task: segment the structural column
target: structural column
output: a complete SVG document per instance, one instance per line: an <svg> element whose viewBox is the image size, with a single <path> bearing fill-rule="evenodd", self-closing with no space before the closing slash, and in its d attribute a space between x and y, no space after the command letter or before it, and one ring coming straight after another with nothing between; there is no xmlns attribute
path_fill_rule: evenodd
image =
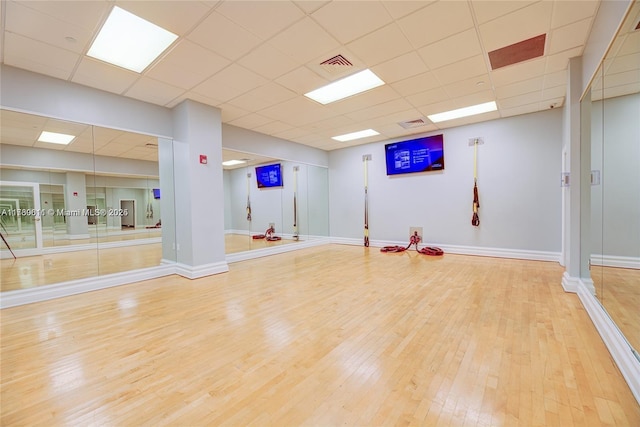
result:
<svg viewBox="0 0 640 427"><path fill-rule="evenodd" d="M84 173L74 172L66 172L66 184L64 187L65 211L65 216L67 235L69 239L89 239L87 209L86 186L86 178Z"/></svg>
<svg viewBox="0 0 640 427"><path fill-rule="evenodd" d="M191 278L195 278L228 271L228 266L226 262L224 236L224 199L222 161L222 130L221 113L219 109L190 100L185 100L173 109L173 154L175 197L175 206L176 254L179 274Z"/></svg>

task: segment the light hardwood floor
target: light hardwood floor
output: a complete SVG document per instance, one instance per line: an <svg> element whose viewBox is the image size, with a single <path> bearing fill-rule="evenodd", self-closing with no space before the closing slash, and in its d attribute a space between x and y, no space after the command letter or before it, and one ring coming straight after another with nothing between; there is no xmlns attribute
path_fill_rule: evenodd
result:
<svg viewBox="0 0 640 427"><path fill-rule="evenodd" d="M226 426L269 425L283 426L392 425L455 426L640 426L640 410L576 295L561 291L562 268L555 263L460 256L429 257L413 252L384 255L374 248L328 245L232 264L228 273L192 280L172 276L1 311L1 425Z"/></svg>

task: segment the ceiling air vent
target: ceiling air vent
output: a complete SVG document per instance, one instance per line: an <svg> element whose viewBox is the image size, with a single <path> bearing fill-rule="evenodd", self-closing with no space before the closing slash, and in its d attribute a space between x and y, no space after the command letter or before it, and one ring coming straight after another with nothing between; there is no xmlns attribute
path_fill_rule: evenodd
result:
<svg viewBox="0 0 640 427"><path fill-rule="evenodd" d="M348 59L343 56L339 54L335 56L320 63L320 67L324 70L331 74L342 73L346 68L353 67L353 65Z"/></svg>
<svg viewBox="0 0 640 427"><path fill-rule="evenodd" d="M425 118L419 118L417 119L411 120L397 123L403 128L408 129L424 126L425 126L431 123Z"/></svg>
<svg viewBox="0 0 640 427"><path fill-rule="evenodd" d="M492 70L529 60L544 55L544 50L546 38L546 34L542 34L540 35L490 52L488 54Z"/></svg>

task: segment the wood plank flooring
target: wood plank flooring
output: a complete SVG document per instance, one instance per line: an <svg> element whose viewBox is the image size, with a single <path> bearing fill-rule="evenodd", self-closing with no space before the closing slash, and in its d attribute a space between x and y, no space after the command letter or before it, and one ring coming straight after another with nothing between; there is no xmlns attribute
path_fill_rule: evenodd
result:
<svg viewBox="0 0 640 427"><path fill-rule="evenodd" d="M576 295L563 292L560 285L563 269L555 263L448 255L431 258L417 253L383 254L374 248L328 245L232 264L228 273L192 280L172 276L1 311L1 425L227 426L270 425L282 426L393 425L455 426L640 426L640 409Z"/></svg>

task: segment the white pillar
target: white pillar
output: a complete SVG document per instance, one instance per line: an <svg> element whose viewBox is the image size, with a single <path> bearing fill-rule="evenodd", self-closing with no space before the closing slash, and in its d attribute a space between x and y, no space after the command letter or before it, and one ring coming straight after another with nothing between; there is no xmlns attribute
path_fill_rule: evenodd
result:
<svg viewBox="0 0 640 427"><path fill-rule="evenodd" d="M176 241L178 272L185 277L195 278L228 271L225 252L224 233L224 198L222 162L222 127L220 110L191 100L185 100L173 109L173 153L175 197ZM206 157L206 164L201 160L201 156Z"/></svg>
<svg viewBox="0 0 640 427"><path fill-rule="evenodd" d="M84 173L72 172L66 172L66 184L64 188L64 192L66 217L66 225L67 235L69 239L85 239L89 238L88 225L88 217L85 215L87 210L86 185L86 178Z"/></svg>

